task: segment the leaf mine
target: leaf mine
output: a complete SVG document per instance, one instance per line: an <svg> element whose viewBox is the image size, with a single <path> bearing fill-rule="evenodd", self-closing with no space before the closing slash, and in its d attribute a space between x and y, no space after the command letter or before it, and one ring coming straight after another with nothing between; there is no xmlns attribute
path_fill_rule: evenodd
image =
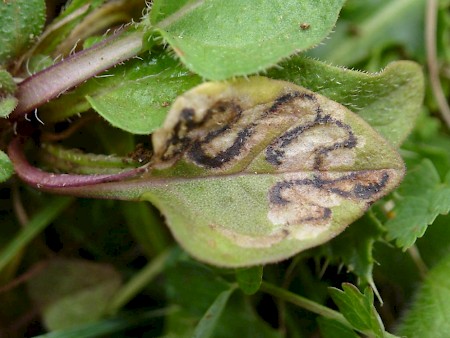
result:
<svg viewBox="0 0 450 338"><path fill-rule="evenodd" d="M322 96L290 83L261 77L224 82L205 83L187 92L175 101L162 128L153 134L154 154L152 175L166 179L164 187L154 187L145 197L157 205L166 216L174 235L189 252L201 260L220 265L237 266L266 263L286 258L302 250L323 243L343 231L346 226L361 216L373 202L385 195L398 185L404 175L404 165L397 152L363 120L343 106Z"/></svg>

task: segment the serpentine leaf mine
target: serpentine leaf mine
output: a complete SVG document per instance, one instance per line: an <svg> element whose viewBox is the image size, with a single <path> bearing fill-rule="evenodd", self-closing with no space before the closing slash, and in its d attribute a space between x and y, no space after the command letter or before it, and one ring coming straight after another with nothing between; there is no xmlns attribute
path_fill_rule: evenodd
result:
<svg viewBox="0 0 450 338"><path fill-rule="evenodd" d="M153 134L155 156L151 175L161 177L166 184L154 188L142 197L153 202L165 215L174 235L189 252L201 260L224 266L242 266L277 261L288 257L300 251L327 241L344 230L346 226L361 216L373 202L385 195L398 185L404 174L404 165L398 153L363 120L343 106L322 96L290 83L261 77L224 82L205 83L187 92L175 101L162 128Z"/></svg>

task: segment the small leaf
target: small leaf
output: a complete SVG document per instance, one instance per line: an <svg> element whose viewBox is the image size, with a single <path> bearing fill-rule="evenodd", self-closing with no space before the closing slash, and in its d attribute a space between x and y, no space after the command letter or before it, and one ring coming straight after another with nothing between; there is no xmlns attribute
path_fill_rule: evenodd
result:
<svg viewBox="0 0 450 338"><path fill-rule="evenodd" d="M14 95L17 87L11 75L7 71L0 69L0 118L4 118L8 116L14 109L18 103L17 99Z"/></svg>
<svg viewBox="0 0 450 338"><path fill-rule="evenodd" d="M0 182L3 182L7 180L11 177L14 172L14 168L11 162L8 157L4 152L0 150Z"/></svg>
<svg viewBox="0 0 450 338"><path fill-rule="evenodd" d="M280 68L270 70L267 75L296 83L340 103L360 116L365 120L386 139L391 142L394 146L398 147L413 129L417 118L422 109L422 104L424 93L424 77L420 65L409 61L393 62L380 73L372 74L355 71L339 67L334 67L319 61L309 59L302 56L296 56L280 64Z"/></svg>
<svg viewBox="0 0 450 338"><path fill-rule="evenodd" d="M397 333L402 336L410 338L421 338L446 337L450 331L450 304L448 301L450 298L450 280L448 276L450 275L450 255L447 254L434 268L430 270L424 282L420 288L413 303L411 308L407 311L399 328Z"/></svg>
<svg viewBox="0 0 450 338"><path fill-rule="evenodd" d="M367 287L363 295L354 285L345 283L342 285L343 291L335 288L330 288L329 291L332 298L338 307L340 311L352 326L357 330L366 333L373 333L377 337L383 337L384 328L381 320L373 304L374 299L372 290Z"/></svg>
<svg viewBox="0 0 450 338"><path fill-rule="evenodd" d="M263 274L263 266L256 266L250 268L238 269L236 272L236 279L241 290L247 295L251 295L257 292L261 286Z"/></svg>
<svg viewBox="0 0 450 338"><path fill-rule="evenodd" d="M206 83L191 90L176 100L162 128L152 135L155 153L152 171L143 179L137 181L142 190L145 178L149 179L146 191L141 198L152 202L163 212L175 237L188 252L201 260L214 264L233 267L262 264L287 258L302 250L324 243L344 230L346 226L361 216L373 201L383 196L397 185L403 176L403 164L396 151L361 119L339 104L291 83L256 77L249 80L241 79L227 83Z"/></svg>
<svg viewBox="0 0 450 338"><path fill-rule="evenodd" d="M45 0L19 0L9 1L0 2L0 54L0 65L8 63L27 48L32 41L38 37L45 23Z"/></svg>
<svg viewBox="0 0 450 338"><path fill-rule="evenodd" d="M317 320L320 328L320 332L323 338L358 338L361 337L352 330L346 326L335 320L323 317L319 317Z"/></svg>
<svg viewBox="0 0 450 338"><path fill-rule="evenodd" d="M414 244L416 240L424 235L428 225L432 224L439 214L447 214L450 210L450 174L443 184L436 169L431 161L425 159L417 166L409 170L405 180L399 188L398 193L400 197L396 200L396 205L392 213L394 217L386 222L387 234L388 240L395 240L397 246L406 249Z"/></svg>
<svg viewBox="0 0 450 338"><path fill-rule="evenodd" d="M28 282L28 289L31 297L41 309L46 327L51 330L66 329L75 326L94 322L103 316L109 301L121 285L121 277L113 268L104 264L91 263L79 260L55 259L50 261L48 266Z"/></svg>
<svg viewBox="0 0 450 338"><path fill-rule="evenodd" d="M206 78L217 80L259 72L277 63L282 59L296 52L310 48L316 45L328 35L333 28L344 0L319 1L309 0L269 0L259 1L257 5L244 2L240 0L212 0L208 1L200 0L193 1L183 0L158 0L154 2L150 18L152 27L161 34L188 68Z"/></svg>
<svg viewBox="0 0 450 338"><path fill-rule="evenodd" d="M231 288L228 290L226 290L220 293L218 296L208 309L204 315L201 319L196 328L192 337L195 338L208 338L213 336L214 329L217 324L232 293L234 292L235 288Z"/></svg>

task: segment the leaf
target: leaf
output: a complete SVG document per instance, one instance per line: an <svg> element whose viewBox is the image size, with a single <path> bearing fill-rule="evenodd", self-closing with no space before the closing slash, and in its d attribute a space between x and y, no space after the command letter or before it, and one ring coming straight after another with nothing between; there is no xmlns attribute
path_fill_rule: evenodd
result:
<svg viewBox="0 0 450 338"><path fill-rule="evenodd" d="M123 65L109 71L100 77L89 80L74 91L55 100L43 107L45 111L42 117L45 121L59 121L76 114L88 110L91 106L104 118L114 126L135 134L149 134L162 124L172 101L183 92L200 83L200 78L191 74L177 64L173 59L163 55L151 55L142 60L132 60Z"/></svg>
<svg viewBox="0 0 450 338"><path fill-rule="evenodd" d="M41 32L45 22L45 0L16 0L12 1L8 0L0 2L0 46L2 46L0 50L0 65L8 63L27 48L30 44Z"/></svg>
<svg viewBox="0 0 450 338"><path fill-rule="evenodd" d="M7 180L11 177L14 172L14 168L11 162L8 157L4 152L0 150L0 182L3 182Z"/></svg>
<svg viewBox="0 0 450 338"><path fill-rule="evenodd" d="M406 249L412 246L416 240L424 235L428 225L432 224L439 214L447 214L450 210L450 173L444 182L442 182L432 162L425 158L420 164L409 170L404 181L398 191L399 197L393 210L394 217L386 222L387 234L388 240L395 240L397 246Z"/></svg>
<svg viewBox="0 0 450 338"><path fill-rule="evenodd" d="M121 276L111 267L105 264L93 263L81 260L59 259L52 259L47 267L27 283L29 292L32 299L41 309L45 325L50 330L60 330L83 324L93 323L103 316L109 301L121 285Z"/></svg>
<svg viewBox="0 0 450 338"><path fill-rule="evenodd" d="M380 73L372 74L331 66L319 61L309 59L302 56L296 56L280 64L280 69L273 69L268 72L269 76L298 84L340 103L360 116L385 138L395 146L399 146L411 131L421 110L424 93L424 79L421 66L413 62L405 61L393 62Z"/></svg>
<svg viewBox="0 0 450 338"><path fill-rule="evenodd" d="M217 324L232 293L234 292L235 288L233 287L228 290L222 291L218 296L201 319L196 328L192 337L195 338L207 338L211 337Z"/></svg>
<svg viewBox="0 0 450 338"><path fill-rule="evenodd" d="M358 284L366 285L369 284L374 291L377 292L372 273L375 260L373 256L374 244L383 235L384 230L380 222L373 213L370 211L357 221L343 233L339 236L326 244L318 248L319 252L326 257L327 261L339 265L345 265L348 271L353 272L358 278Z"/></svg>
<svg viewBox="0 0 450 338"><path fill-rule="evenodd" d="M241 290L247 295L251 295L257 292L261 286L263 274L263 266L256 266L250 268L238 269L236 272L236 279Z"/></svg>
<svg viewBox="0 0 450 338"><path fill-rule="evenodd" d="M360 336L346 326L335 320L323 317L319 317L317 320L319 324L321 335L321 337L326 338L359 338Z"/></svg>
<svg viewBox="0 0 450 338"><path fill-rule="evenodd" d="M277 63L282 59L296 52L313 47L326 37L333 28L344 0L325 1L303 0L265 0L252 5L238 0L231 0L224 2L220 0L182 0L159 0L154 2L153 9L150 15L151 26L167 41L184 64L191 70L208 79L219 80L239 75L245 75L259 72Z"/></svg>
<svg viewBox="0 0 450 338"><path fill-rule="evenodd" d="M368 57L374 57L379 50L392 46L400 45L407 52L409 57L419 59L424 57L423 47L424 43L423 21L425 10L425 0L398 0L394 1L388 0L369 1L365 0L355 0L348 3L342 13L342 17L339 21L335 32L327 43L311 51L311 55L331 62L335 64L350 66Z"/></svg>
<svg viewBox="0 0 450 338"><path fill-rule="evenodd" d="M363 295L354 285L347 283L342 284L343 291L336 288L330 288L329 291L332 298L338 307L340 311L352 326L357 330L366 333L372 333L377 337L384 337L384 329L383 324L373 304L374 299L372 290L367 287Z"/></svg>
<svg viewBox="0 0 450 338"><path fill-rule="evenodd" d="M311 247L324 243L344 230L346 226L361 216L371 203L393 189L402 178L404 168L399 155L366 123L341 105L305 89L286 82L254 77L249 80L241 79L227 83L206 83L191 90L176 100L162 128L153 134L154 155L153 171L144 178L136 181L140 190L147 188L140 198L150 201L162 211L175 237L188 252L199 259L213 264L233 267L255 265L282 260Z"/></svg>
<svg viewBox="0 0 450 338"><path fill-rule="evenodd" d="M0 118L4 118L8 116L12 112L16 106L18 102L14 94L17 87L11 75L7 71L0 69Z"/></svg>
<svg viewBox="0 0 450 338"><path fill-rule="evenodd" d="M448 301L450 298L450 280L448 276L450 275L450 255L446 255L434 268L430 270L423 284L422 284L410 309L405 315L397 333L402 336L410 338L447 337L450 330L450 305Z"/></svg>

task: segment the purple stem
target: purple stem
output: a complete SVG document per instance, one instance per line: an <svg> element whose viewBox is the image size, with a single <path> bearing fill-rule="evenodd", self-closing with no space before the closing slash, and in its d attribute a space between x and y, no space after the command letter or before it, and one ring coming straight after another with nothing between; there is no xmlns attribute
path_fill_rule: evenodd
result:
<svg viewBox="0 0 450 338"><path fill-rule="evenodd" d="M82 51L70 56L62 61L27 78L19 84L17 95L19 103L15 110L10 116L11 119L18 119L34 109L56 97L73 87L83 82L101 72L117 64L138 54L142 49L143 45L142 41L144 33L140 31L135 31L131 33L126 32L112 37L101 42L88 49Z"/></svg>
<svg viewBox="0 0 450 338"><path fill-rule="evenodd" d="M56 190L64 188L84 187L97 184L124 180L137 176L148 171L148 165L114 174L83 175L67 174L58 174L45 172L31 165L27 160L23 151L23 139L16 137L18 138L13 139L8 148L8 154L14 166L17 175L25 182L39 189L48 190Z"/></svg>

